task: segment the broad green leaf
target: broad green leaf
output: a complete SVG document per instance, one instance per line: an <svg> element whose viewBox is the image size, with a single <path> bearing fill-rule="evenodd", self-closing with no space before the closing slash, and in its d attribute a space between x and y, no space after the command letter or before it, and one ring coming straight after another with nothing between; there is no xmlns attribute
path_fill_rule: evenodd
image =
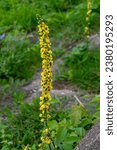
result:
<svg viewBox="0 0 117 150"><path fill-rule="evenodd" d="M67 134L67 128L63 127L60 127L57 132L56 137L56 141L57 145L61 143L61 141L62 143L65 138Z"/></svg>
<svg viewBox="0 0 117 150"><path fill-rule="evenodd" d="M78 140L78 136L68 136L70 137L66 137L64 141L65 143L72 144Z"/></svg>
<svg viewBox="0 0 117 150"><path fill-rule="evenodd" d="M55 131L58 127L58 124L56 120L52 120L48 122L48 125L51 130L55 129Z"/></svg>

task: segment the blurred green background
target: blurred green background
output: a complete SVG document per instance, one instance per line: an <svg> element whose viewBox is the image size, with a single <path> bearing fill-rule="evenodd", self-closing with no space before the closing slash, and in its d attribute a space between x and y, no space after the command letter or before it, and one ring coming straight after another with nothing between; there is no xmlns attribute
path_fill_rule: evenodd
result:
<svg viewBox="0 0 117 150"><path fill-rule="evenodd" d="M41 60L40 56L38 40L37 23L36 14L45 19L50 29L50 36L52 43L53 54L54 60L63 56L63 64L59 68L59 74L55 75L55 80L66 80L76 84L81 87L89 90L98 91L99 93L99 50L92 50L94 51L87 50L87 46L77 46L82 41L86 45L86 38L84 33L84 29L87 25L86 21L87 5L87 0L25 0L0 0L0 83L2 84L10 81L11 80L29 80L41 66ZM92 13L90 19L90 28L91 36L99 32L99 28L100 22L99 23L100 11L100 4L99 0L92 0ZM67 70L60 76L62 70Z"/></svg>

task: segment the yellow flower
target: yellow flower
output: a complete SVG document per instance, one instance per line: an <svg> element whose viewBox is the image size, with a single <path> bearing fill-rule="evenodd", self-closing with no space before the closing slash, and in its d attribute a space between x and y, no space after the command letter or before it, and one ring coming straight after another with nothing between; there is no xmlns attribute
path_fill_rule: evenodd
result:
<svg viewBox="0 0 117 150"><path fill-rule="evenodd" d="M44 104L40 106L40 110L48 109L49 108L49 104Z"/></svg>
<svg viewBox="0 0 117 150"><path fill-rule="evenodd" d="M44 118L39 121L43 122L45 121L45 120Z"/></svg>
<svg viewBox="0 0 117 150"><path fill-rule="evenodd" d="M47 127L43 132L43 133L48 134L49 133L49 129Z"/></svg>
<svg viewBox="0 0 117 150"><path fill-rule="evenodd" d="M87 13L87 14L89 17L92 11L90 9Z"/></svg>
<svg viewBox="0 0 117 150"><path fill-rule="evenodd" d="M40 100L44 100L44 97L42 96L41 95Z"/></svg>
<svg viewBox="0 0 117 150"><path fill-rule="evenodd" d="M39 147L40 148L44 145L42 143L38 145Z"/></svg>
<svg viewBox="0 0 117 150"><path fill-rule="evenodd" d="M87 35L87 39L91 38L89 37L91 36Z"/></svg>
<svg viewBox="0 0 117 150"><path fill-rule="evenodd" d="M50 139L47 137L44 142L47 144L51 144L52 143L51 139Z"/></svg>
<svg viewBox="0 0 117 150"><path fill-rule="evenodd" d="M44 104L40 106L40 110L41 110L45 109L45 105Z"/></svg>
<svg viewBox="0 0 117 150"><path fill-rule="evenodd" d="M85 27L85 32L86 32L90 29L88 27Z"/></svg>
<svg viewBox="0 0 117 150"><path fill-rule="evenodd" d="M41 139L42 143L51 144L52 142L50 138L48 137L43 138L45 137L41 137Z"/></svg>
<svg viewBox="0 0 117 150"><path fill-rule="evenodd" d="M44 137L41 137L41 141L44 141Z"/></svg>
<svg viewBox="0 0 117 150"><path fill-rule="evenodd" d="M39 117L42 117L43 115L44 114L40 114Z"/></svg>
<svg viewBox="0 0 117 150"><path fill-rule="evenodd" d="M25 146L24 150L29 150L28 146Z"/></svg>

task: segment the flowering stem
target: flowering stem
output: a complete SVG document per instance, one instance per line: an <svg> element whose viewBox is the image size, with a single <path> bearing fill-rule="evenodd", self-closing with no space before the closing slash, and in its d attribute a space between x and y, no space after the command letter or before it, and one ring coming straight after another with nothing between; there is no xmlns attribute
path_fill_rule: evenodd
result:
<svg viewBox="0 0 117 150"><path fill-rule="evenodd" d="M89 29L90 25L90 18L92 10L91 6L92 8L91 4L92 6L91 1L92 0L87 0L87 9L86 22L85 33L87 40L87 49L89 47L89 43L90 33L90 27Z"/></svg>
<svg viewBox="0 0 117 150"><path fill-rule="evenodd" d="M40 38L40 47L42 62L42 66L41 81L42 93L40 97L40 119L43 124L43 127L41 139L42 143L40 145L44 146L44 144L48 144L50 149L51 150L51 146L52 140L49 129L47 125L48 121L50 118L51 117L50 114L49 110L51 98L50 92L52 88L52 69L51 69L53 62L51 46L51 43L49 37L49 29L44 20L40 19L40 17L38 17L38 26Z"/></svg>

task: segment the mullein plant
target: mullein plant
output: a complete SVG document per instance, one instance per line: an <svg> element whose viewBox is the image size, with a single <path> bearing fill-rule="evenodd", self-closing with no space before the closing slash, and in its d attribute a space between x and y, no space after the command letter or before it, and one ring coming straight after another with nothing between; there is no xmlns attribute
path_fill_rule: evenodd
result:
<svg viewBox="0 0 117 150"><path fill-rule="evenodd" d="M38 30L40 38L40 49L42 61L42 66L41 81L42 93L40 97L40 103L39 107L40 113L39 118L40 116L40 121L41 121L43 125L42 134L40 140L41 138L41 143L39 145L39 149L45 149L46 146L48 146L50 150L52 149L51 146L53 145L53 141L51 137L51 133L49 128L48 126L48 122L50 119L51 118L49 110L50 104L52 99L50 93L50 92L52 89L52 69L53 60L52 55L51 44L49 36L49 29L47 25L44 20L40 20L38 17Z"/></svg>
<svg viewBox="0 0 117 150"><path fill-rule="evenodd" d="M90 20L92 9L92 5L91 0L87 0L87 9L86 22L85 33L87 40L87 45L89 43L90 33L90 27L89 29L90 24Z"/></svg>

